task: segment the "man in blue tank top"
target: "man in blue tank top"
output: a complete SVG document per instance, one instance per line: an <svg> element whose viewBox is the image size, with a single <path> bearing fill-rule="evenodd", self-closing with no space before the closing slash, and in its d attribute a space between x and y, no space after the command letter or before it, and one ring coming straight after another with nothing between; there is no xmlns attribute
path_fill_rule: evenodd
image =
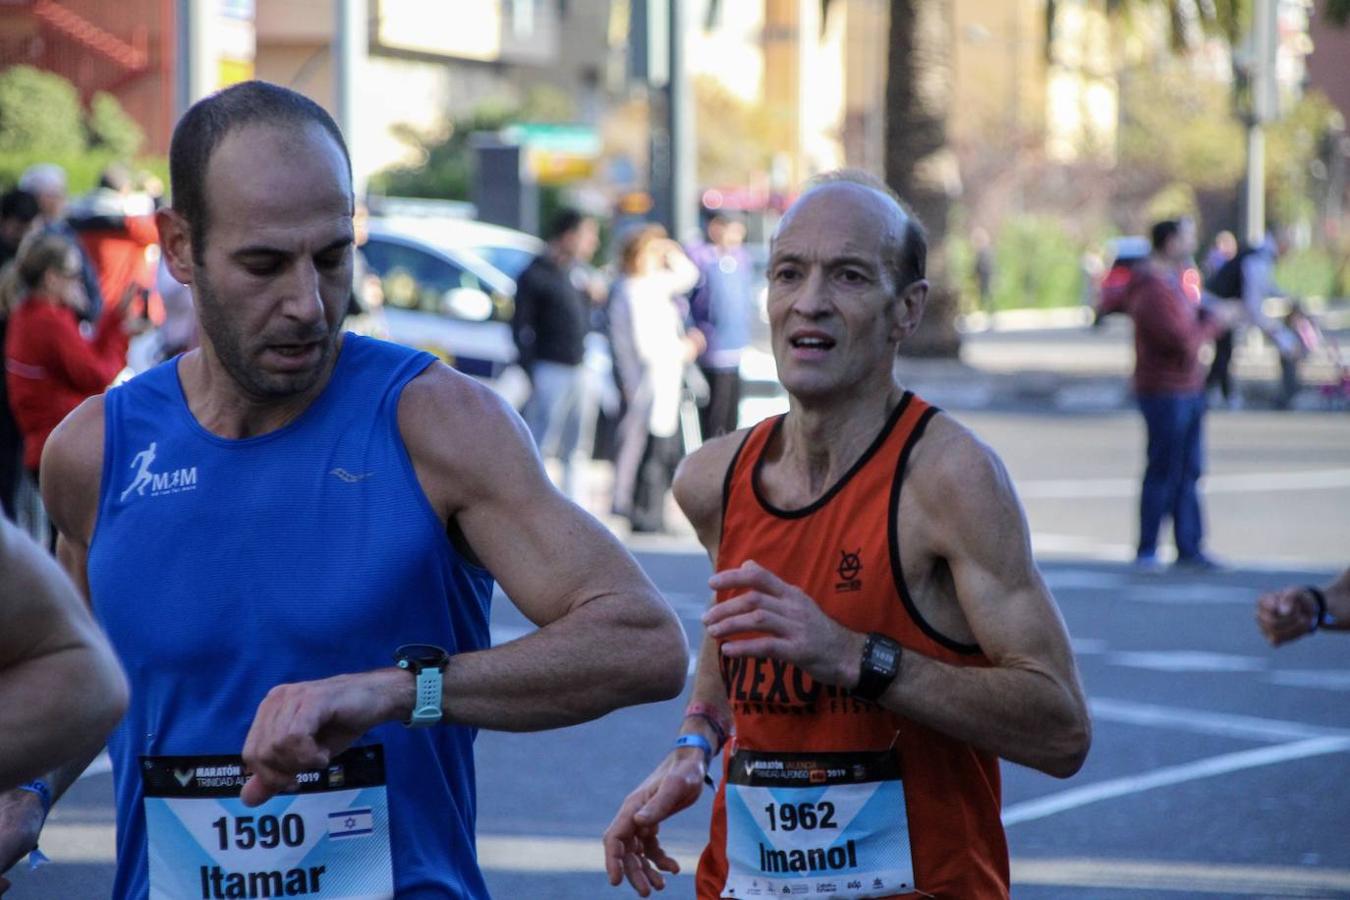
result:
<svg viewBox="0 0 1350 900"><path fill-rule="evenodd" d="M688 659L680 624L635 563L605 530L552 489L522 423L498 396L422 353L339 331L351 284L353 194L349 159L339 130L323 109L290 90L250 81L196 103L175 129L170 155L173 207L158 216L164 252L172 276L192 287L201 325L201 346L81 406L52 434L43 468L44 498L60 533L59 558L80 583L128 673L131 707L109 743L117 794L117 898L338 897L486 898L475 857L472 741L477 729L540 730L595 718L620 706L672 697L682 689ZM488 605L494 577L539 631L489 650ZM81 768L54 771L45 781L58 798Z"/></svg>

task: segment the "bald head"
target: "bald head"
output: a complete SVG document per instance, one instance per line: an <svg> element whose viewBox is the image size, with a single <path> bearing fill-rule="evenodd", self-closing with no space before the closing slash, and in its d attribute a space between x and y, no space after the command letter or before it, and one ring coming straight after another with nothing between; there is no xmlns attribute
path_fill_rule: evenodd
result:
<svg viewBox="0 0 1350 900"><path fill-rule="evenodd" d="M799 215L821 216L841 221L840 217L859 217L875 227L882 238L883 263L896 292L925 277L927 245L923 227L896 194L881 180L861 170L840 170L823 174L811 180L803 193L786 212L775 234L775 240Z"/></svg>

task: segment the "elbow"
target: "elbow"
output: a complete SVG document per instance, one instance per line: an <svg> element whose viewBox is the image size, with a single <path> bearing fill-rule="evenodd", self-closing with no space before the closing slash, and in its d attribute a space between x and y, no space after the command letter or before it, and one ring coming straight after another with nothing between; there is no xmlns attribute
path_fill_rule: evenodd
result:
<svg viewBox="0 0 1350 900"><path fill-rule="evenodd" d="M118 725L128 709L130 697L129 685L121 666L109 652L101 679L101 690L90 714L91 722L91 731L96 732L106 738Z"/></svg>
<svg viewBox="0 0 1350 900"><path fill-rule="evenodd" d="M1092 739L1090 719L1085 709L1080 708L1066 722L1056 729L1049 748L1050 752L1044 764L1039 767L1043 772L1057 778L1066 779L1074 775L1081 770L1090 749Z"/></svg>
<svg viewBox="0 0 1350 900"><path fill-rule="evenodd" d="M689 650L684 630L673 613L668 613L660 624L649 629L644 641L639 663L632 673L636 701L642 703L667 701L679 696L684 689L689 670Z"/></svg>

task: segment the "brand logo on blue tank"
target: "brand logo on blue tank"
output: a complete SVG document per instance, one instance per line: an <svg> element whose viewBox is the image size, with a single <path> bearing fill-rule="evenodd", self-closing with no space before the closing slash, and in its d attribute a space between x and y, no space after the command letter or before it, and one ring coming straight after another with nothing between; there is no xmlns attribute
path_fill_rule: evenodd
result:
<svg viewBox="0 0 1350 900"><path fill-rule="evenodd" d="M133 458L128 468L136 470L119 497L124 502L133 495L140 497L172 494L195 490L198 485L198 471L196 466L167 469L156 467L157 453L157 442L151 442L148 447L138 452Z"/></svg>

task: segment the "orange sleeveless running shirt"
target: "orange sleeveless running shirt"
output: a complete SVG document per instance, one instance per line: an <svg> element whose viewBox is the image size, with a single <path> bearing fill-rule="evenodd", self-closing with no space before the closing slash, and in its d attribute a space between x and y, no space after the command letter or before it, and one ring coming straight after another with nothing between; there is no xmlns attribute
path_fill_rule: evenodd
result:
<svg viewBox="0 0 1350 900"><path fill-rule="evenodd" d="M1005 898L1009 896L1009 860L1001 819L1000 775L997 757L814 680L793 666L762 659L722 659L723 682L734 714L735 736L723 756L723 773L714 802L710 840L697 869L697 896L702 900L759 894L761 881L737 881L742 890L727 894L727 778L733 753L763 751L805 754L894 750L908 819L914 891L890 897ZM936 409L907 391L877 438L846 476L811 506L795 510L775 509L759 492L758 477L766 447L782 429L781 415L754 427L730 464L723 489L723 524L716 568L726 571L752 559L808 593L828 615L854 631L885 633L909 651L959 666L989 666L978 646L961 644L942 635L920 617L903 582L896 518L906 459ZM876 896L841 878L836 886L839 896ZM782 871L786 855L768 863L771 871ZM729 599L730 593L718 592L717 603Z"/></svg>

